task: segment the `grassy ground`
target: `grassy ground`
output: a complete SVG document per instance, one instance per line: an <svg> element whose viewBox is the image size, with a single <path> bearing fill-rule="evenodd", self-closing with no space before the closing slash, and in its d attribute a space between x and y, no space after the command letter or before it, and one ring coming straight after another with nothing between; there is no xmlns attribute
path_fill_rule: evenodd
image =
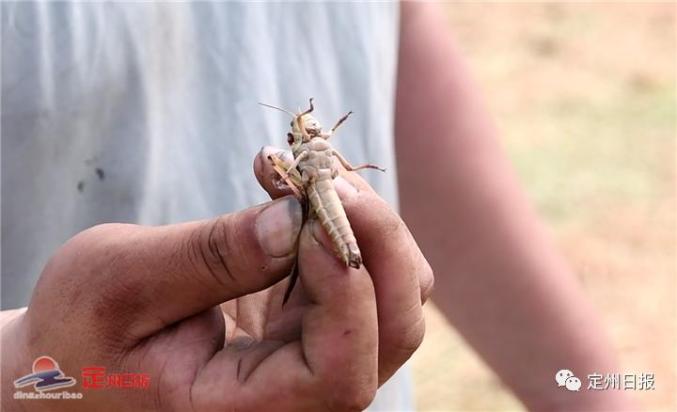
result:
<svg viewBox="0 0 677 412"><path fill-rule="evenodd" d="M676 259L675 244L675 165L676 107L675 103L676 19L675 4L629 3L521 3L454 3L445 5L452 31L475 76L503 134L505 144L531 198L552 229L563 253L568 257L590 297L597 306L621 355L623 370L629 373L655 372L657 391L635 393L647 410L677 410L677 364ZM428 335L414 358L418 410L520 410L521 406L444 321L433 306L427 307Z"/></svg>

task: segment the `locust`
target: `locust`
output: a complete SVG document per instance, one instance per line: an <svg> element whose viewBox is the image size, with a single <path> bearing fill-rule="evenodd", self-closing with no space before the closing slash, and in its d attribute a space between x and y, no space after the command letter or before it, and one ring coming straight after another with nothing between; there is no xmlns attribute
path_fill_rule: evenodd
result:
<svg viewBox="0 0 677 412"><path fill-rule="evenodd" d="M303 206L303 221L316 218L329 236L333 244L338 258L348 267L359 269L362 264L362 256L354 234L340 199L335 189L333 179L339 175L340 169L335 161L339 162L347 171L356 171L364 169L374 169L386 172L384 168L371 164L352 165L327 141L333 136L340 125L353 113L349 112L340 118L328 132L324 132L319 121L310 114L314 111L313 98L309 98L309 109L297 113L275 106L263 103L261 105L283 111L292 116L291 131L286 135L294 160L290 162L277 155L269 155L268 159L284 184L290 188ZM283 306L288 300L298 277L298 265L294 264L289 285L283 299Z"/></svg>

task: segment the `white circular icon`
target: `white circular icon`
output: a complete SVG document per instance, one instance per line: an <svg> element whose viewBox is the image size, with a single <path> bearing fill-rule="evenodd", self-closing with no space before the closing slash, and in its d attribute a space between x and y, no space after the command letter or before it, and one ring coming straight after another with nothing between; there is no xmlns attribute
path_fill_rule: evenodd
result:
<svg viewBox="0 0 677 412"><path fill-rule="evenodd" d="M579 391L581 387L581 383L580 379L574 376L572 376L567 379L565 383L566 388L570 391Z"/></svg>
<svg viewBox="0 0 677 412"><path fill-rule="evenodd" d="M555 379L559 387L565 386L566 384L567 379L568 379L574 376L573 372L569 370L565 369L561 369L563 370L559 370L556 374Z"/></svg>

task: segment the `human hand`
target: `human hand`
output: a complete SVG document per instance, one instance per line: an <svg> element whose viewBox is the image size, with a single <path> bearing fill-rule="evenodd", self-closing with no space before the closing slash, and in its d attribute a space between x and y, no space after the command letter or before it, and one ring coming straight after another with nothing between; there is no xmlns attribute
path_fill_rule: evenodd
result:
<svg viewBox="0 0 677 412"><path fill-rule="evenodd" d="M42 408L50 410L260 410L274 406L276 410L361 409L369 405L378 384L386 380L417 347L423 333L419 279L420 267L402 276L389 273L390 282L404 286L397 278L407 279L407 291L398 291L376 280L374 273L346 269L323 245L327 239L310 225L301 233L299 256L301 286L284 308L280 305L287 281L280 282L290 271L301 218L300 205L291 197L212 220L151 228L132 225L101 225L81 233L64 245L46 265L27 312L3 329L3 388L12 387L9 381L26 373L33 359L47 353L57 360L68 376L77 376L81 366L102 365L110 372L138 372L150 375L150 390L86 389L83 401L13 401L7 392L3 398L3 410ZM355 222L356 229L367 230L369 226ZM373 249L365 239L365 256ZM391 228L399 232L399 224Z"/></svg>
<svg viewBox="0 0 677 412"><path fill-rule="evenodd" d="M433 271L403 221L374 191L357 173L347 171L337 163L341 173L334 181L335 186L356 236L364 261L364 266L360 271L366 271L371 278L375 292L378 316L379 347L378 356L378 376L379 386L392 376L419 346L423 338L425 326L421 307L432 292L434 281ZM259 182L274 200L292 192L280 185L279 176L266 158L273 153L288 162L292 160L290 152L267 146L263 148L255 160L254 169ZM317 222L311 222L316 237L321 239L327 250L334 250L329 238ZM289 305L294 306L298 300L304 302L304 278L301 272L301 285L292 295ZM334 264L338 264L338 258L334 258ZM347 273L357 273L346 269Z"/></svg>

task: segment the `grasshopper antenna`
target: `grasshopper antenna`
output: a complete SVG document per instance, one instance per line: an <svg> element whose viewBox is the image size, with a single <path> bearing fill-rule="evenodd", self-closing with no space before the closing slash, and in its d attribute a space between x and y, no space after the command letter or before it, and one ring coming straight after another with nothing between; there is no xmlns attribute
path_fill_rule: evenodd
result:
<svg viewBox="0 0 677 412"><path fill-rule="evenodd" d="M296 114L283 108L268 104L261 102L258 103L258 104L263 106L281 111L291 115L291 116L295 118L298 115Z"/></svg>

